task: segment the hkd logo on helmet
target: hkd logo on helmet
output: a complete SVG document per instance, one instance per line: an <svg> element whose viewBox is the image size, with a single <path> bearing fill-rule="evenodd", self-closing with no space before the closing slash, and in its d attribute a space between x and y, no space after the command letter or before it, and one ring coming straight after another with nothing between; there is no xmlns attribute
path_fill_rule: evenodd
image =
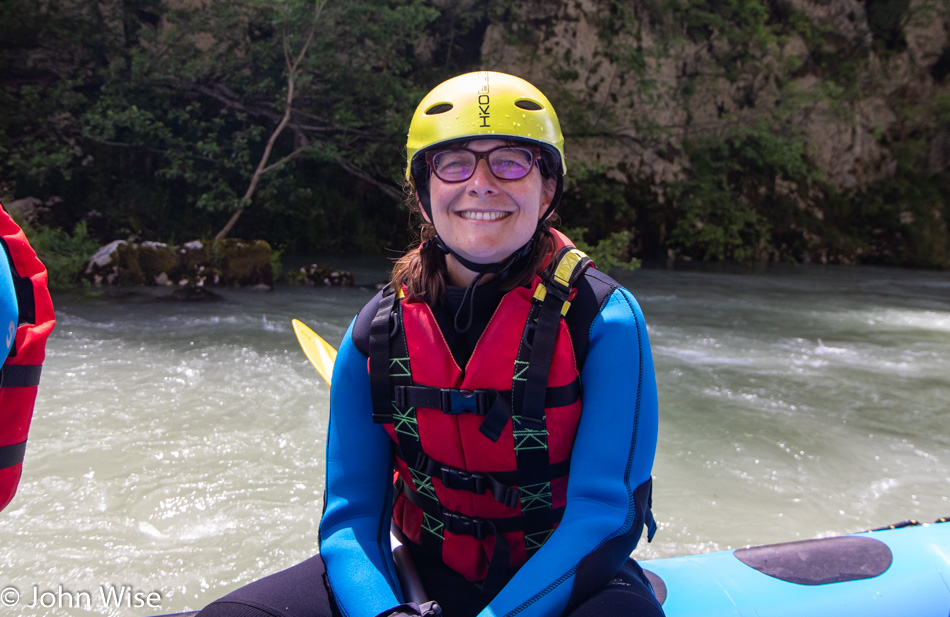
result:
<svg viewBox="0 0 950 617"><path fill-rule="evenodd" d="M489 82L488 75L486 72L484 86L479 90L478 105L480 113L479 116L483 122L479 127L490 128L488 121L490 118L489 105L490 101L489 92Z"/></svg>

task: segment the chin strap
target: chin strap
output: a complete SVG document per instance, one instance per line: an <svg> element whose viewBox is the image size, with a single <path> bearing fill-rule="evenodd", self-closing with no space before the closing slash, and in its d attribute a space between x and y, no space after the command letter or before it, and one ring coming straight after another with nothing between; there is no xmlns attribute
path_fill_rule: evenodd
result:
<svg viewBox="0 0 950 617"><path fill-rule="evenodd" d="M509 269L520 259L529 253L533 246L534 236L524 245L504 260L496 263L479 263L468 260L449 247L436 232L436 234L431 241L446 255L450 254L463 266L469 270L481 274L498 274L501 279L506 278Z"/></svg>
<svg viewBox="0 0 950 617"><path fill-rule="evenodd" d="M525 244L502 262L485 264L473 262L461 256L446 245L437 232L431 241L446 254L451 254L461 265L477 274L466 289L460 306L455 315L454 324L455 329L459 334L467 331L471 325L473 317L473 310L475 291L482 278L488 274L497 274L500 280L505 280L512 266L531 252L534 244L534 236Z"/></svg>

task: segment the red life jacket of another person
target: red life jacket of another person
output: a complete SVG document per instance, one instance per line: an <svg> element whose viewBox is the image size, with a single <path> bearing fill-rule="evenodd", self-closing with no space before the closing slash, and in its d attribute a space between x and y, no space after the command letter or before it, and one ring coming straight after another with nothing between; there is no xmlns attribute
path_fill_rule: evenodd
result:
<svg viewBox="0 0 950 617"><path fill-rule="evenodd" d="M47 284L47 271L34 252L21 229L0 204L0 243L3 249L0 259L9 259L20 314L13 345L0 370L0 511L10 502L15 494L20 478L27 437L32 417L47 339L55 324L53 307Z"/></svg>
<svg viewBox="0 0 950 617"><path fill-rule="evenodd" d="M375 421L383 423L395 443L397 479L392 519L404 539L417 544L468 579L494 591L545 542L559 522L565 506L570 457L581 411L579 370L569 329L562 316L568 311L573 282L591 262L582 252L567 246L560 249L548 277L535 276L531 284L508 292L502 299L463 369L457 365L428 304L384 295L370 330L370 371Z"/></svg>

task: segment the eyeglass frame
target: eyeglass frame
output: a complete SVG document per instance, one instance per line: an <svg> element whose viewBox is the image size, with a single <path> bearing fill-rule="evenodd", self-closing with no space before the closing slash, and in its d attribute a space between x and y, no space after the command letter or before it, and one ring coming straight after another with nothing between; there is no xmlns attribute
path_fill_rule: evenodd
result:
<svg viewBox="0 0 950 617"><path fill-rule="evenodd" d="M530 175L532 169L541 159L541 150L537 146L519 145L504 145L485 151L475 151L465 147L442 148L429 151L425 153L425 161L431 173L441 181L450 184L465 182L475 175L479 162L484 159L492 176L503 181L514 181L521 180ZM476 158L471 174L463 179L451 180L443 179L436 171L433 160L436 155L457 150L462 150L473 154ZM488 157L496 151L503 149L519 149L529 153L531 159L527 167L527 171L524 175L517 178L506 178L498 176L493 170Z"/></svg>

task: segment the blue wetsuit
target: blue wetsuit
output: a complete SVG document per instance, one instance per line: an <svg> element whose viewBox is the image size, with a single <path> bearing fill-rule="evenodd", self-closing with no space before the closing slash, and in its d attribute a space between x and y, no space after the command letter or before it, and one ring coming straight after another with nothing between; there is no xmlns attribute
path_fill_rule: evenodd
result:
<svg viewBox="0 0 950 617"><path fill-rule="evenodd" d="M0 366L6 358L13 344L18 320L18 306L9 262L5 253L0 247Z"/></svg>
<svg viewBox="0 0 950 617"><path fill-rule="evenodd" d="M653 365L645 323L637 302L626 289L615 288L590 324L586 358L582 371L583 410L572 454L566 509L559 527L542 547L478 615L484 617L517 613L527 616L560 615L569 604L579 567L584 571L592 567L583 560L591 554L613 563L600 564L606 575L600 586L616 572L639 540L641 529L632 529L635 516L634 490L650 480L657 436L657 400ZM402 601L389 546L391 495L390 439L381 426L373 423L367 356L354 344L352 324L341 345L334 370L327 454L327 482L326 507L320 530L322 555L338 605L346 616L372 616ZM437 589L428 590L435 599L444 602Z"/></svg>
<svg viewBox="0 0 950 617"><path fill-rule="evenodd" d="M641 536L657 437L658 412L654 371L645 322L635 297L603 274L588 269L585 288L580 286L567 320L586 313L578 307L595 298L588 315L571 329L576 354L584 358L581 371L583 411L572 451L566 510L556 531L495 596L480 595L478 587L420 552L413 555L429 595L443 606L446 617L521 615L528 617L588 617L617 614L654 617L663 614L641 570L629 556ZM248 585L212 603L201 612L201 617L272 615L303 617L373 617L404 602L390 548L390 529L393 489L391 440L381 424L374 424L365 346L360 343L361 320L375 313L378 297L366 306L344 335L334 367L328 436L325 510L320 527L320 554L298 565ZM454 310L435 310L440 326L461 366L494 310L501 293L492 300L491 282L479 288L477 311L468 335L448 331Z"/></svg>

